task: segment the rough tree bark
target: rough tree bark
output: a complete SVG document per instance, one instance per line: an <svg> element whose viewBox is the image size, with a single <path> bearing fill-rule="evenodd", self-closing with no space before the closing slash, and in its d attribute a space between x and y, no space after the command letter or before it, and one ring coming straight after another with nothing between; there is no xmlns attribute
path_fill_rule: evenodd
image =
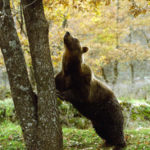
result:
<svg viewBox="0 0 150 150"><path fill-rule="evenodd" d="M16 111L21 123L23 133L27 149L32 150L62 150L62 137L61 128L59 122L58 111L56 102L56 98L54 78L53 70L50 55L48 39L48 25L45 18L43 9L42 0L33 0L35 1L27 0L22 0L23 9L26 25L27 32L30 46L32 60L34 72L37 88L37 97L33 92L28 76L25 61L21 47L14 24L10 8L9 0L0 0L0 47L2 51L4 58L8 74L13 99L15 106ZM38 101L36 100L38 95Z"/></svg>
<svg viewBox="0 0 150 150"><path fill-rule="evenodd" d="M20 42L17 35L10 9L9 0L0 0L0 48L1 48L5 63L9 79L11 90L12 95L17 115L20 121L22 128L24 138L28 149L32 149L37 146L36 145L36 135L34 134L36 131L37 124L36 111L34 104L35 104L35 96L32 90L29 80L26 66Z"/></svg>
<svg viewBox="0 0 150 150"><path fill-rule="evenodd" d="M38 129L37 133L39 141L38 146L40 150L54 150L61 149L62 147L62 136L61 129L59 121L57 105L56 102L57 102L55 88L54 76L53 69L51 61L48 36L48 24L45 18L43 7L42 0L21 0L26 27L29 43L32 61L34 72L34 74L37 86L38 104Z"/></svg>

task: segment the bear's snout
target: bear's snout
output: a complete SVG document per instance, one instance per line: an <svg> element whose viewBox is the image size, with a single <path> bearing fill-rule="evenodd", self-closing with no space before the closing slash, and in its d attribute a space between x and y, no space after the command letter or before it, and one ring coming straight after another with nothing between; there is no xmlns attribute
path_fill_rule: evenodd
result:
<svg viewBox="0 0 150 150"><path fill-rule="evenodd" d="M70 43L71 43L73 38L69 32L66 32L64 36L64 43L68 45Z"/></svg>
<svg viewBox="0 0 150 150"><path fill-rule="evenodd" d="M65 35L68 36L71 34L67 31Z"/></svg>
<svg viewBox="0 0 150 150"><path fill-rule="evenodd" d="M69 32L66 32L64 36L64 39L67 39L72 36L71 35Z"/></svg>

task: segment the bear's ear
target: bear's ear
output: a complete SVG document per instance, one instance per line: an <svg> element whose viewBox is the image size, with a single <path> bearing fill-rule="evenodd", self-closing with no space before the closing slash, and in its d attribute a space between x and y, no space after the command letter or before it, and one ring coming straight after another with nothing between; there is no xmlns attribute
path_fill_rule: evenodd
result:
<svg viewBox="0 0 150 150"><path fill-rule="evenodd" d="M88 51L88 47L82 47L82 53L86 53Z"/></svg>

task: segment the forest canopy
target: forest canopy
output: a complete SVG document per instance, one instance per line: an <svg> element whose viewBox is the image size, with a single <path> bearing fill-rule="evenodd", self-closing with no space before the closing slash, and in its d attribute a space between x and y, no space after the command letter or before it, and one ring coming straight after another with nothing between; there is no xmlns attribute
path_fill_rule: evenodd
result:
<svg viewBox="0 0 150 150"><path fill-rule="evenodd" d="M56 69L59 65L60 67L60 62L63 51L63 41L62 41L65 31L69 31L73 34L79 37L83 45L86 45L90 47L90 51L86 57L90 57L92 59L88 59L88 63L92 64L93 68L97 75L101 75L100 66L104 67L103 66L113 61L126 62L134 60L141 60L148 59L150 55L149 49L149 43L147 35L144 33L147 40L147 47L139 42L133 43L130 34L130 32L141 29L144 25L145 28L149 26L149 10L150 2L147 0L126 0L128 1L111 0L60 0L53 1L48 0L43 0L45 14L49 24L49 30L50 28L49 37L50 47L53 60L53 64ZM22 13L22 7L19 0L15 1L11 1L11 6L14 18L18 32L26 57L28 64L30 65L29 49L27 37ZM91 61L94 57L95 61ZM125 40L128 36L128 41ZM3 64L1 59L1 64ZM32 5L33 1L30 5Z"/></svg>

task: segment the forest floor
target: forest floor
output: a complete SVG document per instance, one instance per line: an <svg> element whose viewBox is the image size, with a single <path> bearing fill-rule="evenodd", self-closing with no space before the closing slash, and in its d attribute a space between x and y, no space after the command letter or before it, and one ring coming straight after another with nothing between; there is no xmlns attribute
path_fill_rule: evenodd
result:
<svg viewBox="0 0 150 150"><path fill-rule="evenodd" d="M96 134L92 128L85 130L73 128L63 128L64 144L64 150L102 150L105 148L100 148L100 147L103 143L103 142ZM5 121L1 123L0 124L0 150L25 150L25 148L23 140L21 133L21 129L19 125L17 123L13 123L9 121ZM127 146L126 150L150 150L150 128L143 128L139 129L125 130L125 137L127 141Z"/></svg>

